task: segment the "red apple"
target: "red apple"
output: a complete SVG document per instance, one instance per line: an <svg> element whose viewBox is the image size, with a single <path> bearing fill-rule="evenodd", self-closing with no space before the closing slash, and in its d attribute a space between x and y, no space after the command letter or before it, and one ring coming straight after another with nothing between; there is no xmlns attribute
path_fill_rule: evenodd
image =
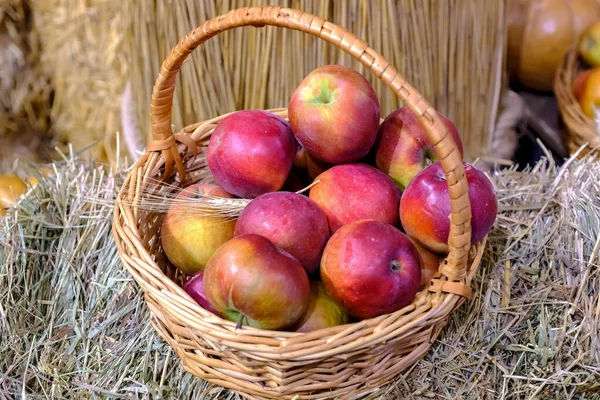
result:
<svg viewBox="0 0 600 400"><path fill-rule="evenodd" d="M201 307L214 314L219 315L210 304L206 298L204 291L203 284L203 270L201 270L186 280L183 286L183 288Z"/></svg>
<svg viewBox="0 0 600 400"><path fill-rule="evenodd" d="M363 164L345 164L335 166L322 173L315 179L320 181L311 188L309 195L324 211L327 216L332 233L344 225L362 219L373 219L397 226L399 222L398 207L401 193L390 177L373 167Z"/></svg>
<svg viewBox="0 0 600 400"><path fill-rule="evenodd" d="M256 234L261 235L272 241L275 245L284 250L294 257L306 268L307 272L311 273L318 269L322 253L326 243L330 236L329 225L325 214L314 201L303 195L290 192L275 192L262 195L252 200L239 215L235 231L235 236L250 234Z"/></svg>
<svg viewBox="0 0 600 400"><path fill-rule="evenodd" d="M208 301L218 313L227 319L261 329L283 329L295 323L306 311L310 298L310 288L307 273L300 263L292 256L277 247L265 237L254 234L247 234L232 239L219 248L206 267L204 273L204 290Z"/></svg>
<svg viewBox="0 0 600 400"><path fill-rule="evenodd" d="M330 327L346 324L349 320L349 315L330 298L321 282L312 281L310 283L311 295L309 304L305 313L294 325L290 330L298 332L309 332Z"/></svg>
<svg viewBox="0 0 600 400"><path fill-rule="evenodd" d="M400 205L400 214L402 225L408 235L415 239L426 248L436 253L447 253L451 211L449 189L441 163L437 162L423 169L409 184L403 194ZM472 213L471 224L471 243L475 244L481 241L491 229L495 221L498 209L496 194L492 184L485 174L469 163L463 163L465 170Z"/></svg>
<svg viewBox="0 0 600 400"><path fill-rule="evenodd" d="M338 65L328 65L316 69L306 76L294 92L288 106L289 119L294 135L307 152L319 160L327 163L336 164L355 162L368 153L375 141L380 120L380 105L374 89L363 75L353 69Z"/></svg>
<svg viewBox="0 0 600 400"><path fill-rule="evenodd" d="M254 198L261 194L278 190L282 188L290 172L296 151L297 145L288 122L273 113L259 110L238 111L222 119L215 129L209 141L207 155L207 164L216 181L228 192L237 196L245 198Z"/></svg>
<svg viewBox="0 0 600 400"><path fill-rule="evenodd" d="M439 269L439 265L442 260L442 258L436 254L428 250L423 247L416 241L412 240L414 245L418 252L420 257L421 273L421 282L419 290L423 290L424 288L428 287L431 281Z"/></svg>
<svg viewBox="0 0 600 400"><path fill-rule="evenodd" d="M371 220L362 220L344 226L333 234L324 251L321 266L321 277L326 290L333 300L352 316L361 319L370 318L395 311L411 303L417 292L421 281L420 262L419 255L411 240L397 228L379 221Z"/></svg>
<svg viewBox="0 0 600 400"><path fill-rule="evenodd" d="M205 210L202 203L202 198L212 198L216 197L231 198L232 196L217 185L197 183L189 186L180 191L175 198L166 213L162 222L160 234L162 248L170 262L180 270L188 275L192 275L205 267L217 248L234 236L235 220L224 216L220 216Z"/></svg>
<svg viewBox="0 0 600 400"><path fill-rule="evenodd" d="M392 177L402 191L408 184L422 169L431 164L438 161L434 147L424 129L413 112L405 106L389 114L379 127L378 137L374 148L376 165L382 171ZM463 152L463 145L457 129L453 122L442 115L438 114L447 127L462 156Z"/></svg>

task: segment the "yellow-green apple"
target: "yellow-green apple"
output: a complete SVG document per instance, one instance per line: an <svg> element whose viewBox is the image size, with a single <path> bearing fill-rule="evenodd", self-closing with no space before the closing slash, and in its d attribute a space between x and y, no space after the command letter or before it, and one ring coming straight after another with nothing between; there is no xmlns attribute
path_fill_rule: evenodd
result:
<svg viewBox="0 0 600 400"><path fill-rule="evenodd" d="M451 211L449 190L444 171L440 163L436 162L422 170L409 184L403 193L400 205L400 215L402 225L407 234L426 248L437 253L447 253ZM496 218L498 207L495 190L492 184L485 174L469 163L463 163L468 184L468 191L472 214L471 223L471 243L475 244L481 241L488 233L492 227Z"/></svg>
<svg viewBox="0 0 600 400"><path fill-rule="evenodd" d="M322 281L327 292L337 304L353 317L360 319L370 318L395 311L409 304L413 299L418 291L421 279L420 260L418 252L410 239L398 229L388 224L374 220L361 220L344 226L334 233L325 248L320 268Z"/></svg>
<svg viewBox="0 0 600 400"><path fill-rule="evenodd" d="M306 269L308 273L313 273L318 269L322 253L326 243L330 236L330 231L326 215L314 201L303 195L291 192L281 192L266 193L252 200L239 215L235 231L235 236L250 234L256 234L264 236L276 245L297 259Z"/></svg>
<svg viewBox="0 0 600 400"><path fill-rule="evenodd" d="M214 314L219 315L210 304L206 298L204 291L203 284L203 277L204 271L200 270L195 274L187 279L183 285L183 289L203 308L208 311Z"/></svg>
<svg viewBox="0 0 600 400"><path fill-rule="evenodd" d="M290 331L303 332L309 332L317 330L345 324L349 322L349 316L340 306L335 303L327 293L321 282L311 281L310 284L311 295L308 307L304 315L291 327Z"/></svg>
<svg viewBox="0 0 600 400"><path fill-rule="evenodd" d="M288 106L289 121L295 136L308 153L318 160L333 164L349 163L357 161L367 154L375 141L380 120L380 105L374 90L366 78L356 70L339 65L327 65L316 69L306 76L293 93Z"/></svg>
<svg viewBox="0 0 600 400"><path fill-rule="evenodd" d="M308 275L298 260L273 244L270 240L260 235L248 234L233 238L220 247L209 262L204 271L204 290L208 301L218 313L227 319L261 329L283 329L295 323L306 311L310 298L310 289Z"/></svg>
<svg viewBox="0 0 600 400"><path fill-rule="evenodd" d="M180 191L173 200L166 213L162 222L160 234L162 247L167 257L172 264L187 275L191 275L204 268L218 247L234 236L235 224L235 219L218 215L213 212L208 212L203 203L205 199L222 198L231 198L232 196L217 185L197 183L189 186Z"/></svg>
<svg viewBox="0 0 600 400"><path fill-rule="evenodd" d="M422 246L415 240L411 239L420 256L421 274L421 282L419 290L422 290L428 286L435 275L439 269L439 265L442 260L440 256L426 249Z"/></svg>
<svg viewBox="0 0 600 400"><path fill-rule="evenodd" d="M408 184L422 169L438 160L433 145L429 139L427 134L415 115L409 108L402 107L389 114L379 127L378 136L373 149L376 164L379 169L392 177L402 191ZM438 113L438 115L446 125L462 156L463 152L463 145L457 129L453 122Z"/></svg>
<svg viewBox="0 0 600 400"><path fill-rule="evenodd" d="M344 164L334 166L321 174L315 179L319 181L310 189L309 197L317 203L324 211L328 219L332 234L343 225L362 219L375 219L396 226L400 223L398 209L401 193L389 176L375 168L364 164Z"/></svg>
<svg viewBox="0 0 600 400"><path fill-rule="evenodd" d="M228 192L236 196L244 198L254 198L261 194L278 190L282 188L291 169L296 152L297 145L288 122L282 118L270 112L259 110L246 110L233 113L219 122L210 139L207 152L207 164L216 181L220 185Z"/></svg>

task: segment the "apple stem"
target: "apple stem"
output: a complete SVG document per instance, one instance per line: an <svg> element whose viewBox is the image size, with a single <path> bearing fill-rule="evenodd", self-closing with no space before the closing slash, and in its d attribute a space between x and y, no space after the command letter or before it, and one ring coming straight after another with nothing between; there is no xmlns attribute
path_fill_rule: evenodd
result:
<svg viewBox="0 0 600 400"><path fill-rule="evenodd" d="M309 190L314 186L319 183L320 183L320 180L316 179L318 180L313 181L311 184L304 188L296 192L298 194L302 194L304 192Z"/></svg>
<svg viewBox="0 0 600 400"><path fill-rule="evenodd" d="M399 261L398 260L394 260L390 262L391 266L391 270L394 272L397 272L401 269L401 265Z"/></svg>
<svg viewBox="0 0 600 400"><path fill-rule="evenodd" d="M244 314L240 313L240 315L236 324L236 330L237 330L241 329L243 324Z"/></svg>

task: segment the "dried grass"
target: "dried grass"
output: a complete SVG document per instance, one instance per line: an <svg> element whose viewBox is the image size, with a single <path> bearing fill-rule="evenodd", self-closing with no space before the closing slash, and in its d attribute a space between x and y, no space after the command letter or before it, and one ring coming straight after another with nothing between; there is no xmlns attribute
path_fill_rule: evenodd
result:
<svg viewBox="0 0 600 400"><path fill-rule="evenodd" d="M426 98L431 101L436 109L451 118L459 127L468 157L492 155L493 135L502 84L504 29L504 2L499 0L462 0L442 1L400 0L283 0L279 1L251 0L200 1L190 0L157 1L132 0L125 3L126 21L130 21L124 43L131 70L131 80L137 116L142 131L150 136L149 108L152 88L162 62L179 39L206 20L236 7L270 4L301 9L341 25L366 41L376 50L387 57ZM258 29L247 27L224 33L200 46L180 72L174 99L173 124L179 128L238 109L286 107L293 90L307 74L319 65L335 63L351 66L364 73L374 86L382 105L383 117L399 106L397 98L372 74L343 51L309 35L273 27Z"/></svg>
<svg viewBox="0 0 600 400"><path fill-rule="evenodd" d="M510 168L493 176L501 209L483 262L473 284L475 295L454 316L426 357L384 389L380 398L485 399L599 399L600 391L600 163L588 159L568 161L562 168L545 161L522 173ZM3 221L0 233L0 399L12 399L24 394L33 399L115 398L240 399L239 395L207 384L183 371L175 355L151 328L141 290L121 266L110 232L111 202L125 171L112 175L84 160L68 158L54 166L57 175L49 178L38 176L40 182Z"/></svg>

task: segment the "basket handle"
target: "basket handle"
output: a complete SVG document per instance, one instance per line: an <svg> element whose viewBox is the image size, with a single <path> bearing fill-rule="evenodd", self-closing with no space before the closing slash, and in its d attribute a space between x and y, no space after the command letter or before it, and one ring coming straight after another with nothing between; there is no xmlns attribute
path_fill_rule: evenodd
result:
<svg viewBox="0 0 600 400"><path fill-rule="evenodd" d="M435 147L435 151L445 172L451 199L451 207L449 241L449 254L440 267L440 272L452 280L463 280L466 276L466 268L471 242L471 213L467 182L460 152L444 124L433 109L418 91L411 86L386 59L350 32L319 17L297 10L272 6L258 6L235 9L205 22L182 38L164 61L153 89L150 113L153 139L148 146L148 152L159 151L163 153L165 164L165 176L169 176L175 163L181 180L185 177L185 171L181 157L177 148L176 141L180 141L196 152L195 144L189 138L182 135L173 135L171 127L171 114L177 73L184 61L196 47L220 33L233 28L249 25L259 27L269 25L293 29L307 33L325 40L339 47L366 66L392 90L409 109L415 113Z"/></svg>

